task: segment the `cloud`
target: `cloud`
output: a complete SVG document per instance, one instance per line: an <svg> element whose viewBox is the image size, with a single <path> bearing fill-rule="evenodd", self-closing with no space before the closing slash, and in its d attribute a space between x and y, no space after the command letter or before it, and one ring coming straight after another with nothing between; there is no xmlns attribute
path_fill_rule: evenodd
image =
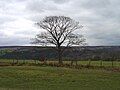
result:
<svg viewBox="0 0 120 90"><path fill-rule="evenodd" d="M87 39L88 44L91 45L120 45L120 39L119 41L120 35L120 27L119 22L120 24L120 17L119 19L120 13L120 0L0 0L0 45L24 45L29 44L31 38L35 36L36 34L37 33L41 31L42 30L38 28L33 24L36 22L40 20L46 16L55 15L63 15L68 16L78 21L84 26L83 31L82 31L78 33L82 33Z"/></svg>

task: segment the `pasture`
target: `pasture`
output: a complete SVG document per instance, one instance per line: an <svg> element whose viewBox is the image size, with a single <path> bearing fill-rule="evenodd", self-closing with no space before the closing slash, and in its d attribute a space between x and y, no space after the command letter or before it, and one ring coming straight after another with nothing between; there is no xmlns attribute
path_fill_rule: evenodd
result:
<svg viewBox="0 0 120 90"><path fill-rule="evenodd" d="M120 72L118 71L119 72L97 68L94 69L90 68L82 68L78 69L61 67L53 67L45 65L40 65L41 62L32 60L20 60L19 59L18 64L11 66L11 64L13 61L13 60L0 60L0 90L120 90ZM78 65L86 65L90 63L91 63L92 66L100 66L101 61L90 61L92 62L86 61L78 61ZM120 68L120 62L116 61L112 62L112 63L109 61L103 61L102 65L106 66L104 67L110 66L110 68L113 62L114 67ZM47 61L47 63L54 63L57 61ZM69 61L64 61L64 64L69 63L71 62ZM14 62L18 62L16 61L14 61Z"/></svg>
<svg viewBox="0 0 120 90"><path fill-rule="evenodd" d="M4 59L0 60L0 90L120 90L120 74L119 70L117 71L101 68L101 61L79 61L77 62L78 66L82 66L80 65L87 66L89 63L90 65L91 66L97 66L97 68L84 68L84 67L77 69L73 68L59 67L51 66L51 64L54 64L58 62L56 61L46 61L47 64L42 64L42 62L35 60L13 60ZM110 62L112 61L102 61L102 66L106 67L107 68L115 68L120 69L120 62L118 61ZM70 65L71 62L69 61L64 61L65 66L66 65ZM76 63L75 62L72 64L76 66ZM14 65L13 63L14 61Z"/></svg>
<svg viewBox="0 0 120 90"><path fill-rule="evenodd" d="M0 90L120 90L120 72L107 71L102 69L84 69L86 68L80 69L73 69L61 67L40 66L3 66L5 67L0 67Z"/></svg>
<svg viewBox="0 0 120 90"><path fill-rule="evenodd" d="M120 61L115 60L117 61L103 61L99 60L93 61L85 60L83 61L77 61L78 66L79 65L83 65L84 66L88 65L93 66L98 66L111 67L120 67ZM0 59L0 65L4 65L7 66L5 65L11 66L12 63L17 63L19 65L32 65L35 64L33 65L37 64L36 65L41 63L41 61L37 60L19 60L5 59ZM58 61L54 60L50 60L46 61L46 63L58 63ZM65 61L64 59L63 64L71 64L71 61ZM76 63L76 62L73 62L74 66Z"/></svg>

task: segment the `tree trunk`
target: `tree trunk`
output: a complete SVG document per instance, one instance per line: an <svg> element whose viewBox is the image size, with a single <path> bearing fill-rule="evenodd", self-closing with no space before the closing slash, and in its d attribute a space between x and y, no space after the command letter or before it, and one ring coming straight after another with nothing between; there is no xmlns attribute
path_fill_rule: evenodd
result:
<svg viewBox="0 0 120 90"><path fill-rule="evenodd" d="M13 59L12 65L16 64L15 63L15 60Z"/></svg>
<svg viewBox="0 0 120 90"><path fill-rule="evenodd" d="M100 60L100 65L102 68L103 65L102 60Z"/></svg>
<svg viewBox="0 0 120 90"><path fill-rule="evenodd" d="M23 64L25 64L25 59L23 59Z"/></svg>
<svg viewBox="0 0 120 90"><path fill-rule="evenodd" d="M58 47L58 56L59 64L63 64L62 59L62 54L61 49L62 48Z"/></svg>
<svg viewBox="0 0 120 90"><path fill-rule="evenodd" d="M91 66L91 59L89 59L88 66Z"/></svg>
<svg viewBox="0 0 120 90"><path fill-rule="evenodd" d="M62 60L62 56L60 51L59 54L59 58L58 56L59 62L59 64L63 64Z"/></svg>
<svg viewBox="0 0 120 90"><path fill-rule="evenodd" d="M71 67L73 64L73 59L71 62Z"/></svg>
<svg viewBox="0 0 120 90"><path fill-rule="evenodd" d="M112 68L114 65L113 60L111 61L112 63Z"/></svg>
<svg viewBox="0 0 120 90"><path fill-rule="evenodd" d="M18 64L19 63L18 58L16 63Z"/></svg>
<svg viewBox="0 0 120 90"><path fill-rule="evenodd" d="M78 64L76 59L76 61L76 67Z"/></svg>

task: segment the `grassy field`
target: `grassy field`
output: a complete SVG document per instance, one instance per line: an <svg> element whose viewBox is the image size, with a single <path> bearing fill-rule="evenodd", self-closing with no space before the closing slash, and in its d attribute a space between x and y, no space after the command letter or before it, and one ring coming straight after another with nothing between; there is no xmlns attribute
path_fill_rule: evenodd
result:
<svg viewBox="0 0 120 90"><path fill-rule="evenodd" d="M120 72L107 71L102 69L74 69L58 67L40 66L3 66L5 67L0 67L0 90L120 90Z"/></svg>
<svg viewBox="0 0 120 90"><path fill-rule="evenodd" d="M112 61L114 62L108 61L102 61L102 66L106 66L110 67L108 66L120 67L120 61ZM36 61L34 60L19 60L18 63L23 63L30 64L34 64L37 63L35 64L40 63L42 62L38 61L34 62ZM90 65L93 66L101 66L101 61L91 61ZM5 63L8 64L13 63L13 61L14 60L3 59L5 60L1 59L3 60L0 60L0 66L1 64L1 63ZM89 63L89 61L78 61L78 65L88 65ZM71 61L64 61L64 65L65 63L69 63L70 65ZM51 62L56 62L57 64L57 61L47 61L48 63ZM17 62L17 60L14 61L15 62ZM75 62L74 63L75 65Z"/></svg>

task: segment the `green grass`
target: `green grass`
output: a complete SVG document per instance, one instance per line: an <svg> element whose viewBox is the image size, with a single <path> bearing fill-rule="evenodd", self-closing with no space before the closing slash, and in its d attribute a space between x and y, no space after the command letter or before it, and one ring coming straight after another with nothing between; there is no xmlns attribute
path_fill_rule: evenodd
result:
<svg viewBox="0 0 120 90"><path fill-rule="evenodd" d="M33 66L8 66L10 67L4 66L6 67L0 67L0 90L120 90L120 72L107 71L102 69L74 69L58 67L51 67L45 66L47 67Z"/></svg>
<svg viewBox="0 0 120 90"><path fill-rule="evenodd" d="M91 64L89 65L94 66L101 66L100 62L101 64L101 61L91 61ZM112 62L110 61L102 61L102 66L112 66ZM0 60L1 63L8 63L9 64L13 62L13 60L3 59L5 60L1 59L3 60ZM89 63L89 61L78 61L78 64L81 65L88 65ZM114 61L113 64L114 67L120 67L120 61ZM34 63L35 65L35 60L25 60L25 64L26 63L28 64L31 63L31 64ZM19 60L19 63L23 63L24 61L24 60ZM56 62L57 63L59 61L47 61L48 63L51 62ZM71 61L64 61L64 63L71 63ZM37 61L37 63L40 63L40 61ZM15 62L17 62L16 59ZM74 63L75 65L75 62Z"/></svg>
<svg viewBox="0 0 120 90"><path fill-rule="evenodd" d="M93 66L101 66L101 61L91 61L90 65ZM112 62L110 61L102 61L102 66L112 66ZM78 61L78 64L83 65L88 65L89 63L89 61ZM120 61L113 61L113 66L116 67L120 67ZM64 63L70 63L70 61L64 61ZM74 61L74 63L75 63L75 62Z"/></svg>

